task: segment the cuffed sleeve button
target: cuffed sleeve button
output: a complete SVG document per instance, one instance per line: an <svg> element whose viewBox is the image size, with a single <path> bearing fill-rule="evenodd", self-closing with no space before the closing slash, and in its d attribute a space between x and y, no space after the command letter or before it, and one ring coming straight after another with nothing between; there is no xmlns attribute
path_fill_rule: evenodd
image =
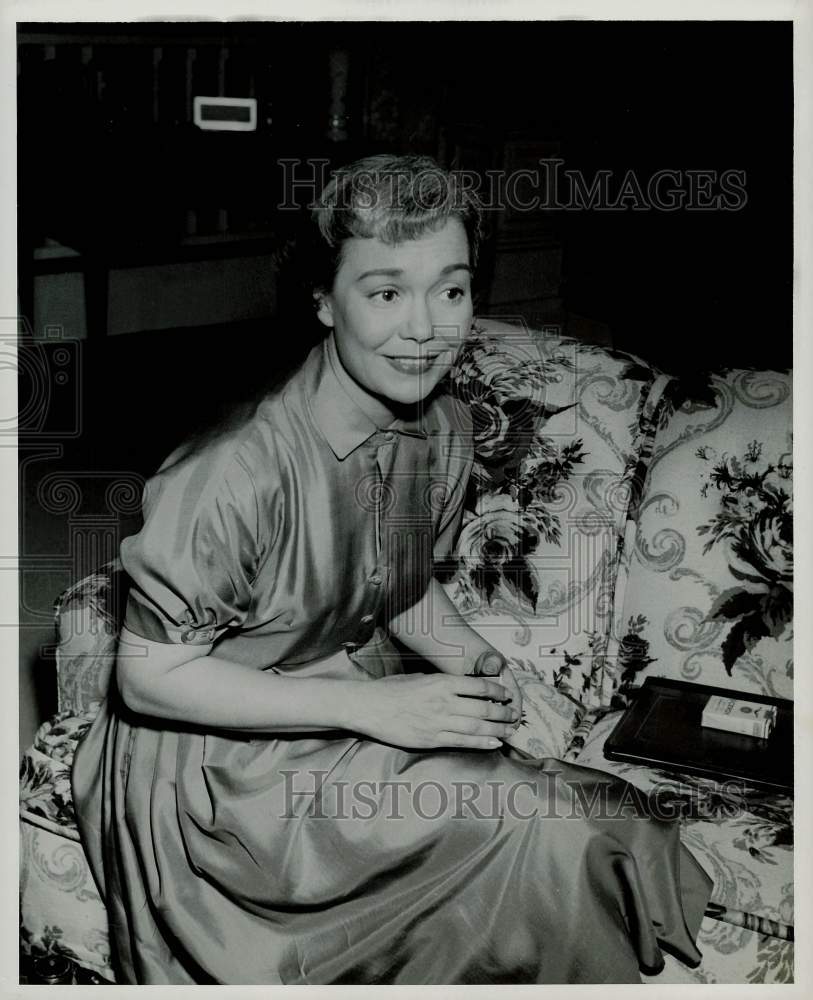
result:
<svg viewBox="0 0 813 1000"><path fill-rule="evenodd" d="M369 583L374 586L379 586L382 582L382 578L381 574L376 572L371 575L368 579Z"/></svg>

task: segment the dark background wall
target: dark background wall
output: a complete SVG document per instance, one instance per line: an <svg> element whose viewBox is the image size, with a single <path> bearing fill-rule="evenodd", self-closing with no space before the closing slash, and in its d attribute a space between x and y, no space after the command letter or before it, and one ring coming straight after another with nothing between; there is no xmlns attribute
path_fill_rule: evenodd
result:
<svg viewBox="0 0 813 1000"><path fill-rule="evenodd" d="M26 240L38 246L47 235L115 264L168 262L184 237L252 234L280 242L293 220L273 209L283 191L280 158L322 156L335 165L367 152L385 149L427 151L449 165L510 170L554 155L589 180L600 170L612 172L612 189L632 170L642 185L659 169L683 172L679 185L687 188L686 171L741 171L746 204L738 210L647 209L532 211L514 217L538 244L556 245L554 293L562 300L561 320L573 312L610 325L614 339L638 351L659 343L665 360L679 365L696 347L711 363L788 361L791 324L792 129L792 28L788 22L532 23L147 25L36 27L21 30L20 122L21 196ZM260 127L254 135L202 133L189 122L190 93L256 94L260 103ZM107 332L135 331L149 294L132 279L105 320ZM330 138L329 115L336 109L347 115L337 138ZM274 315L279 305L268 293L259 307ZM56 294L63 315L70 314L70 295ZM182 326L183 309L177 308L165 328ZM190 294L188 312L198 319Z"/></svg>
<svg viewBox="0 0 813 1000"><path fill-rule="evenodd" d="M110 480L139 482L190 427L217 414L224 402L281 374L315 337L312 319L290 295L277 258L300 215L281 210L285 158L322 157L335 166L368 152L425 151L450 166L507 173L552 157L590 182L598 171L609 171L611 195L631 170L642 186L659 170L677 171L677 186L686 192L691 171L741 171L745 202L735 211L620 207L490 212L480 311L558 325L571 333L634 351L674 371L726 365L787 367L792 360L792 27L782 22L532 23L20 25L18 82L20 301L26 326L21 357L21 502L22 740L51 707L51 603L59 590L88 570L139 524L137 509L110 498ZM193 94L258 97L257 133L205 134L190 123ZM79 486L79 501L60 505L55 474Z"/></svg>

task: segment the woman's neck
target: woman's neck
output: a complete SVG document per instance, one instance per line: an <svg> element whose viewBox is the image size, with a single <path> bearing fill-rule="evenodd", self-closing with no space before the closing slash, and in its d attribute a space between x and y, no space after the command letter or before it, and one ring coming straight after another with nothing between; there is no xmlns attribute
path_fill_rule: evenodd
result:
<svg viewBox="0 0 813 1000"><path fill-rule="evenodd" d="M327 338L327 352L335 374L343 389L370 420L380 428L389 426L395 418L394 412L379 398L371 394L350 375L341 361L333 332Z"/></svg>

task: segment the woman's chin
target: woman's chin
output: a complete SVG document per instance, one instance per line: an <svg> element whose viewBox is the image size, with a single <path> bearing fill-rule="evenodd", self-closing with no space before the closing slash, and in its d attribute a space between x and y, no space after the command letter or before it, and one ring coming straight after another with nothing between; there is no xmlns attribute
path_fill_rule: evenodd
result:
<svg viewBox="0 0 813 1000"><path fill-rule="evenodd" d="M387 397L391 403L401 406L414 406L428 398L436 388L439 380L430 381L414 379L411 385L388 387Z"/></svg>

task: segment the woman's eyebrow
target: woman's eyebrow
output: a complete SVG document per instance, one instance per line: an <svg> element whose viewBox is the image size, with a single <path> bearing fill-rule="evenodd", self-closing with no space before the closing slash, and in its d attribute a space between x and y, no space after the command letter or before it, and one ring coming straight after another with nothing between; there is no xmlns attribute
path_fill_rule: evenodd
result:
<svg viewBox="0 0 813 1000"><path fill-rule="evenodd" d="M370 277L398 277L403 274L403 269L388 269L382 268L380 269L374 269L366 271L359 275L356 280L361 281Z"/></svg>
<svg viewBox="0 0 813 1000"><path fill-rule="evenodd" d="M384 277L397 278L404 274L403 269L395 268L380 268L366 271L357 277L358 282L371 277ZM468 263L462 262L447 265L440 270L439 278L459 270L464 270L471 273L472 269Z"/></svg>

